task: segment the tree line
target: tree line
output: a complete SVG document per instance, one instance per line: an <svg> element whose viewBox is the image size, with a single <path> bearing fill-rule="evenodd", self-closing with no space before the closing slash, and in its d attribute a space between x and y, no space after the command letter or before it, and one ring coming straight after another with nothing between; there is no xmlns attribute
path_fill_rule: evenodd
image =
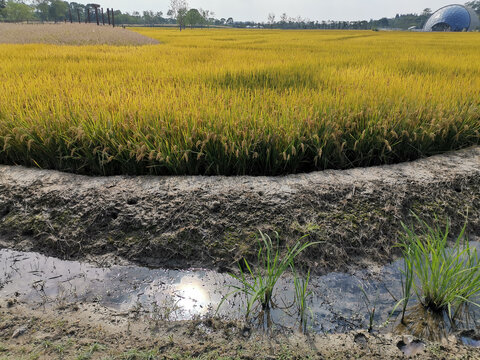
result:
<svg viewBox="0 0 480 360"><path fill-rule="evenodd" d="M75 22L79 21L84 22L89 18L93 22L93 17L90 18L89 12L100 5L91 3L87 4L57 0L35 0L31 1L15 0L0 0L0 21L11 22L37 21L46 22L62 22L71 20ZM215 19L212 11L201 9L189 9L185 1L172 0L171 6L166 15L161 11L144 11L141 13L137 11L130 13L119 10L114 10L115 21L119 24L130 25L145 25L178 24L181 28L197 26L222 25L233 25L233 18L225 19Z"/></svg>
<svg viewBox="0 0 480 360"><path fill-rule="evenodd" d="M234 26L241 27L257 27L280 29L357 29L364 30L379 29L383 28L388 29L401 29L405 30L411 28L421 29L425 24L433 12L430 8L426 8L419 14L414 13L408 14L398 14L392 18L385 17L377 20L372 19L359 21L313 21L299 17L293 18L284 13L279 18L273 13L269 13L267 23L247 22L237 22ZM480 17L480 0L468 1L465 5L474 9Z"/></svg>
<svg viewBox="0 0 480 360"><path fill-rule="evenodd" d="M212 11L201 9L190 8L186 0L171 0L169 8L165 15L162 11L125 12L114 10L116 24L125 25L142 25L146 26L168 24L179 26L180 30L190 27L225 26L244 28L304 29L367 29L389 28L406 29L414 27L421 29L432 13L432 9L427 8L420 14L398 14L393 18L382 18L377 20L361 21L313 21L299 17L291 17L284 13L278 18L273 13L269 14L267 22L234 21L233 17L217 19ZM27 21L60 22L72 20L84 22L88 19L90 12L97 4L84 4L59 0L35 0L31 1L17 0L0 0L0 21L15 22ZM480 16L480 0L468 1L466 5L472 7Z"/></svg>

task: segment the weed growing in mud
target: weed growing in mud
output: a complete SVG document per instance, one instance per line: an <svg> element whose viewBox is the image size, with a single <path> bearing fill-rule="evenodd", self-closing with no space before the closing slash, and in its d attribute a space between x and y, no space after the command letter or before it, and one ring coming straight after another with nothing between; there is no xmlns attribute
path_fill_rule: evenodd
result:
<svg viewBox="0 0 480 360"><path fill-rule="evenodd" d="M359 288L362 292L364 300L365 305L369 316L369 321L368 332L370 333L373 331L374 323L375 316L378 299L378 292L376 298L372 303L369 296L363 284L361 284Z"/></svg>
<svg viewBox="0 0 480 360"><path fill-rule="evenodd" d="M87 360L92 359L95 353L98 352L102 351L106 349L105 346L101 345L97 343L94 343L94 344L90 346L90 348L81 354L76 357L76 360Z"/></svg>
<svg viewBox="0 0 480 360"><path fill-rule="evenodd" d="M401 271L402 277L401 276L402 286L402 298L399 303L402 303L402 313L401 322L403 323L405 319L406 310L411 297L412 291L413 282L414 270L412 266L411 267L412 263L408 261L404 261L404 267Z"/></svg>
<svg viewBox="0 0 480 360"><path fill-rule="evenodd" d="M121 360L154 360L159 358L160 356L159 352L155 350L144 351L135 349L131 350L130 350L122 355Z"/></svg>
<svg viewBox="0 0 480 360"><path fill-rule="evenodd" d="M318 244L318 242L306 242L302 244L302 240L308 235L301 237L292 248L287 248L287 252L282 258L280 254L279 237L277 232L276 237L276 246L268 235L260 232L259 249L257 256L257 260L258 264L257 269L253 269L251 265L245 258L243 264L239 263L239 267L240 275L231 274L229 275L238 281L241 285L230 285L234 290L225 296L220 303L217 310L218 310L226 299L231 296L239 293L245 295L247 300L246 309L246 318L248 318L256 304L260 305L263 311L268 310L274 305L273 300L274 290L278 281L288 268L294 268L294 261L304 250L313 245ZM303 302L307 295L304 290ZM309 285L307 280L306 285Z"/></svg>
<svg viewBox="0 0 480 360"><path fill-rule="evenodd" d="M170 321L177 316L177 313L182 309L178 304L181 299L175 299L172 297L170 297L164 300L163 300L161 304L157 304L157 302L152 302L152 318L158 328L158 323L161 321Z"/></svg>
<svg viewBox="0 0 480 360"><path fill-rule="evenodd" d="M310 269L305 278L300 277L296 271L293 265L291 265L291 269L294 276L295 298L295 302L300 319L301 328L305 334L307 330L307 320L306 316L307 304L307 299L312 295L312 291L308 291L308 287L310 279Z"/></svg>
<svg viewBox="0 0 480 360"><path fill-rule="evenodd" d="M413 289L418 299L423 306L435 312L447 311L449 318L453 320L463 305L468 304L480 305L473 301L474 297L480 293L480 266L476 249L470 248L469 241L465 236L466 224L461 231L452 247L447 249L447 242L450 231L450 225L448 221L443 231L438 225L430 226L414 214L416 219L420 226L420 231L418 232L402 223L405 233L402 242L398 245L402 250L405 261L403 287L404 299L401 300L405 310Z"/></svg>

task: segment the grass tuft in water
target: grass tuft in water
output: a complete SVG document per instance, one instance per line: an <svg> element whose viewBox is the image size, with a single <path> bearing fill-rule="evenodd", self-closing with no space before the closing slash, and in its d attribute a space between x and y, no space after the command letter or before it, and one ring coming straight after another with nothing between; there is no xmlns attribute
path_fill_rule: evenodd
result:
<svg viewBox="0 0 480 360"><path fill-rule="evenodd" d="M301 330L305 333L307 332L307 322L306 311L308 307L307 302L308 298L312 295L312 291L308 290L310 278L310 269L307 273L305 278L301 277L297 272L292 263L291 269L294 276L294 284L295 290L294 299L296 306L300 319Z"/></svg>
<svg viewBox="0 0 480 360"><path fill-rule="evenodd" d="M229 297L236 294L242 294L246 296L246 318L248 318L255 306L260 305L263 311L271 309L274 306L273 299L275 287L281 276L286 272L288 268L294 268L294 260L305 250L310 246L318 244L318 242L308 242L302 243L302 241L307 235L299 239L292 248L287 248L287 253L282 257L280 253L279 238L278 233L276 233L276 245L269 235L260 232L259 246L259 250L257 254L257 261L258 265L255 269L245 258L239 265L239 275L229 274L240 283L237 285L231 285L232 291L224 297L218 308L219 309L225 300ZM305 300L305 291L303 299Z"/></svg>
<svg viewBox="0 0 480 360"><path fill-rule="evenodd" d="M402 250L406 265L402 271L405 278L402 282L404 295L403 304L404 312L413 291L421 304L433 312L442 312L446 311L450 319L454 319L463 305L468 304L480 306L475 300L480 293L480 266L478 260L477 250L471 247L465 235L466 223L451 248L447 248L450 231L450 223L443 229L437 225L431 226L414 214L419 226L419 231L402 223L405 233L399 246Z"/></svg>
<svg viewBox="0 0 480 360"><path fill-rule="evenodd" d="M360 284L360 286L359 287L363 295L364 304L365 304L369 317L368 333L372 333L374 328L375 315L376 313L377 305L379 298L378 291L375 299L372 303L368 294L370 292L367 288L366 290L364 284Z"/></svg>

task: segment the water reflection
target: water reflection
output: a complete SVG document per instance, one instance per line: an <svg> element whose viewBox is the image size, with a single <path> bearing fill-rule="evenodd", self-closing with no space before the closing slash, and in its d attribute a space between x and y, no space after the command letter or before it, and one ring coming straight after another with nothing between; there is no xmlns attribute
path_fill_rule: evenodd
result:
<svg viewBox="0 0 480 360"><path fill-rule="evenodd" d="M451 319L448 315L447 311L440 313L430 311L419 304L408 309L403 322L399 322L394 331L399 334L405 334L407 333L419 338L439 342L443 339L448 339L449 335L460 329L475 329L479 324L477 314L470 306L466 305L461 308L455 318Z"/></svg>
<svg viewBox="0 0 480 360"><path fill-rule="evenodd" d="M175 296L179 298L178 305L187 312L192 315L202 315L206 314L211 303L210 297L199 278L187 276L182 278L180 283L175 285Z"/></svg>
<svg viewBox="0 0 480 360"><path fill-rule="evenodd" d="M74 302L98 303L109 308L125 312L133 311L137 314L160 320L183 320L214 315L224 296L232 290L229 286L237 283L227 275L204 270L174 271L128 266L117 266L109 268L100 268L88 264L71 261L63 261L33 253L22 253L4 249L0 251L0 297L6 299L13 298L35 306L62 306ZM377 329L388 320L394 307L401 295L399 269L402 262L396 262L376 272L359 271L352 274L332 273L319 277L312 277L310 282L313 295L308 299L307 326L308 331L320 333L345 332L368 328L369 316L365 303L365 296L369 297L371 307L375 308L374 325ZM445 321L445 317L432 317L420 307L414 307L408 312L405 323L395 328L401 333L411 333L418 337L437 340L458 329L480 329L479 309L469 309L452 325ZM286 277L279 281L274 301L277 307L260 314L255 323L259 328L296 330L299 326L299 316L292 304L294 296L293 279ZM244 316L245 298L237 294L223 303L218 315L232 319L238 319ZM390 326L386 331L394 330Z"/></svg>
<svg viewBox="0 0 480 360"><path fill-rule="evenodd" d="M419 304L409 309L406 314L403 322L400 322L395 329L395 332L399 334L404 334L408 333L416 337L433 341L440 341L444 338L448 338L449 329L453 328L449 322L449 318L444 314L435 313L430 311L421 305Z"/></svg>

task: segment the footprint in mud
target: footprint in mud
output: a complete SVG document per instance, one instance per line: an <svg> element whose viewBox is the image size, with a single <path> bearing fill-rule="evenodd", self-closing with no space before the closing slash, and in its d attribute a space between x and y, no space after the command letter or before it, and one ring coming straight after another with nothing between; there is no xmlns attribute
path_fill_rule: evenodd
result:
<svg viewBox="0 0 480 360"><path fill-rule="evenodd" d="M480 348L480 334L475 332L474 330L470 330L468 331L464 331L459 334L459 338L463 344L469 346L477 348Z"/></svg>
<svg viewBox="0 0 480 360"><path fill-rule="evenodd" d="M355 334L354 338L354 342L362 347L367 345L368 343L368 339L365 334L361 333L357 333L359 334Z"/></svg>
<svg viewBox="0 0 480 360"><path fill-rule="evenodd" d="M426 348L425 343L419 340L413 340L413 341L406 339L404 339L397 344L397 347L403 352L405 356L410 357L420 354L424 352Z"/></svg>

